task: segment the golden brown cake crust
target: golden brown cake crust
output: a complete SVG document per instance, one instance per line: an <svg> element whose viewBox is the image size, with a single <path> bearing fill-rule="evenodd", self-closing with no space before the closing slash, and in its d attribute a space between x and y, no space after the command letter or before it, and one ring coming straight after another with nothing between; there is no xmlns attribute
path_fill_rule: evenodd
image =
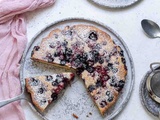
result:
<svg viewBox="0 0 160 120"><path fill-rule="evenodd" d="M119 94L123 87L124 86L127 72L126 62L123 51L119 46L115 44L110 35L103 31L93 26L79 24L81 25L67 26L62 30L58 29L52 30L48 36L42 40L39 46L35 46L32 53L32 59L37 60L41 62L46 63L62 66L75 69L80 76L81 76L84 81L85 86L99 110L102 115L116 102Z"/></svg>
<svg viewBox="0 0 160 120"><path fill-rule="evenodd" d="M26 78L25 80L26 84L26 88L27 90L31 95L32 101L35 106L41 111L43 112L48 106L51 102L56 100L61 92L65 89L70 81L73 80L74 74L72 73L65 73L61 74L45 75L39 76Z"/></svg>

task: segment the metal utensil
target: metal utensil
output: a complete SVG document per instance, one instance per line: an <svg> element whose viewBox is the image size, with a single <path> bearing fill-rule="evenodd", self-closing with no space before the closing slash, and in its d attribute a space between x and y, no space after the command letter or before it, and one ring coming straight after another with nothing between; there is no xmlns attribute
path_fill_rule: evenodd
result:
<svg viewBox="0 0 160 120"><path fill-rule="evenodd" d="M24 92L18 96L7 100L1 101L0 102L0 108L10 103L16 101L21 100L23 100L21 99L26 100L31 103L32 102L30 97L26 91L25 89Z"/></svg>
<svg viewBox="0 0 160 120"><path fill-rule="evenodd" d="M156 38L160 37L160 29L158 25L154 22L150 20L145 19L141 21L141 24L143 29L148 36L152 38Z"/></svg>
<svg viewBox="0 0 160 120"><path fill-rule="evenodd" d="M146 83L146 87L148 91L148 92L152 99L158 103L160 103L160 72L159 68L158 70L153 68L153 66L158 64L159 66L160 64L160 62L157 62L150 64L150 67L152 71L150 75L148 77ZM160 107L159 109L159 116L158 116L160 120Z"/></svg>
<svg viewBox="0 0 160 120"><path fill-rule="evenodd" d="M40 111L38 111L40 110L35 107L34 106L32 102L30 94L28 93L25 87L25 85L24 81L21 81L22 89L22 93L20 95L13 98L1 101L0 102L0 108L12 102L20 100L24 100L28 101L31 107L34 111L38 113L38 115L40 115L43 119L47 119L44 117L44 113L43 113Z"/></svg>

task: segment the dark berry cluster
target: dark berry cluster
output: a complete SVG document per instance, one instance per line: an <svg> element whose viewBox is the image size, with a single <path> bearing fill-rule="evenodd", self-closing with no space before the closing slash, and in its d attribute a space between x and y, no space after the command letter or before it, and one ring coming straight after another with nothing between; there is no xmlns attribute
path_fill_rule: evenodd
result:
<svg viewBox="0 0 160 120"><path fill-rule="evenodd" d="M125 83L126 82L122 80L118 81L117 81L115 77L111 77L111 80L110 85L114 87L116 90L120 92L124 86Z"/></svg>
<svg viewBox="0 0 160 120"><path fill-rule="evenodd" d="M47 59L49 63L52 63L54 60L54 58L52 54L51 53L47 53L46 56Z"/></svg>

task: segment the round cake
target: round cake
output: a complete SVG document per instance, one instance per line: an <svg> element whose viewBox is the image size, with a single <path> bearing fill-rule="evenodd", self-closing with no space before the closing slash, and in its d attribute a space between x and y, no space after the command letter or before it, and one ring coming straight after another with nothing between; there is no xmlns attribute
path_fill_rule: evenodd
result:
<svg viewBox="0 0 160 120"><path fill-rule="evenodd" d="M57 28L51 31L48 36L41 41L40 45L34 47L32 53L31 58L34 60L45 63L66 67L70 69L75 69L77 74L80 75L88 91L99 110L102 115L117 101L118 96L120 92L124 86L127 72L126 61L124 57L123 51L120 46L116 45L110 36L105 32L93 26L80 24L72 26L67 26L62 30Z"/></svg>

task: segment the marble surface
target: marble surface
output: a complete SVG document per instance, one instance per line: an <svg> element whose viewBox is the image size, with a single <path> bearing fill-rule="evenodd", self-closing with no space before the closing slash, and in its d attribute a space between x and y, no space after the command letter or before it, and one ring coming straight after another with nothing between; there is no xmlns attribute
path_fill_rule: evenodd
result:
<svg viewBox="0 0 160 120"><path fill-rule="evenodd" d="M157 119L146 111L141 104L139 93L139 88L140 82L145 73L149 70L150 63L155 62L160 60L159 52L160 44L160 38L154 39L148 38L144 33L141 27L140 21L145 18L155 21L160 25L160 12L159 8L160 8L159 0L141 0L136 4L130 7L123 9L110 9L98 6L86 0L57 0L57 2L52 6L44 9L40 9L33 12L27 12L27 30L28 42L31 40L33 36L47 25L55 21L66 18L73 17L82 17L87 18L94 19L103 23L109 26L113 29L123 38L129 49L132 55L135 67L136 72L134 89L131 97L127 105L123 111L114 119L117 120L139 120L143 119L146 120L150 120ZM26 120L41 120L30 108L27 103L23 102L23 107L25 111ZM64 119L65 120L65 116Z"/></svg>

